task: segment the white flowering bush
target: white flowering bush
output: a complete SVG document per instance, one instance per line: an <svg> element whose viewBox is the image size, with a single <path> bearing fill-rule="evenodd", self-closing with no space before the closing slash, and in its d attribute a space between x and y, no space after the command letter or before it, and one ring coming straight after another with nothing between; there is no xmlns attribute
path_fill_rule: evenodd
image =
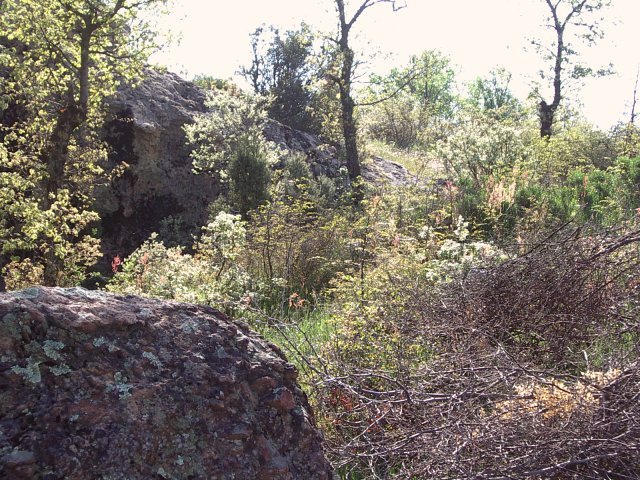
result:
<svg viewBox="0 0 640 480"><path fill-rule="evenodd" d="M438 157L442 159L447 170L459 177L470 177L478 184L483 184L483 179L491 177L500 178L512 171L515 166L524 162L529 158L531 152L529 146L535 132L531 125L513 119L501 120L472 109L461 111L459 119L452 127L451 134L444 140L438 143L436 150Z"/></svg>
<svg viewBox="0 0 640 480"><path fill-rule="evenodd" d="M195 172L206 173L217 177L222 181L228 180L228 165L235 155L242 140L248 138L258 144L258 150L265 152L267 163L274 163L278 159L279 151L275 145L264 138L263 131L267 121L267 109L269 102L269 98L245 93L240 94L224 91L209 92L206 104L208 111L197 116L192 124L188 124L184 127L188 143L193 149L191 153Z"/></svg>
<svg viewBox="0 0 640 480"><path fill-rule="evenodd" d="M158 240L157 234L152 234L148 240L125 260L121 271L117 272L107 287L109 291L125 294L132 294L171 299L185 302L215 305L220 308L233 304L246 296L249 288L249 276L236 261L244 245L246 232L244 224L238 216L220 212L213 221L203 228L203 234L195 246L195 254L185 253L181 247L168 248Z"/></svg>

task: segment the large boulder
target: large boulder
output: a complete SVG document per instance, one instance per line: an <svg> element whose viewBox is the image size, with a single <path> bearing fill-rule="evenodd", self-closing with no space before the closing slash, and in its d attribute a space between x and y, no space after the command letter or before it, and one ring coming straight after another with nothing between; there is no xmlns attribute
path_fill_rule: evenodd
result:
<svg viewBox="0 0 640 480"><path fill-rule="evenodd" d="M173 74L149 70L144 81L134 88L123 88L109 102L111 120L105 125L104 134L109 147L109 160L104 166L111 178L109 184L99 189L95 203L103 221L102 237L105 241L103 248L110 256L127 254L140 245L152 232L160 229L163 220L171 219L178 221L187 238L192 231L206 222L208 205L219 195L219 186L210 176L194 174L183 126L193 121L194 116L205 111L205 94L196 85Z"/></svg>
<svg viewBox="0 0 640 480"><path fill-rule="evenodd" d="M109 101L110 117L104 128L104 135L109 147L109 158L104 167L111 181L97 189L95 205L102 219L103 262L102 269L107 271L111 260L115 255L126 256L146 240L152 232L159 232L164 239L186 244L191 242L193 236L207 220L209 204L219 196L222 187L209 175L195 175L183 127L194 120L195 116L206 111L206 93L196 85L172 73L148 70L145 79L134 88L124 87ZM313 174L336 178L344 164L336 148L314 135L293 129L274 120L270 120L265 129L265 137L285 150L302 153L306 157ZM398 185L412 183L416 180L401 166L377 157L363 165L363 176L368 182Z"/></svg>
<svg viewBox="0 0 640 480"><path fill-rule="evenodd" d="M294 129L279 122L274 120L269 120L265 128L264 133L266 139L277 144L281 149L303 154L306 158L312 173L316 177L324 175L330 178L338 177L340 168L344 164L340 161L336 147L328 144L315 135Z"/></svg>
<svg viewBox="0 0 640 480"><path fill-rule="evenodd" d="M188 241L207 221L209 204L218 197L222 188L211 176L193 174L193 166L183 127L194 120L195 116L206 111L206 93L196 85L172 73L148 70L144 80L135 87L124 87L109 101L110 117L104 128L104 136L109 148L109 159L103 166L110 176L109 183L98 188L95 205L102 219L103 250L106 255L105 266L114 255L128 255L153 233L163 229L177 231L177 238ZM303 153L307 158L312 172L316 175L337 176L341 165L336 148L326 144L316 136L292 129L276 121L269 121L264 135L283 149Z"/></svg>
<svg viewBox="0 0 640 480"><path fill-rule="evenodd" d="M74 289L34 288L0 296L0 478L15 479L322 479L332 478L307 399L296 383L296 370L276 347L255 334L243 323L231 320L212 308Z"/></svg>

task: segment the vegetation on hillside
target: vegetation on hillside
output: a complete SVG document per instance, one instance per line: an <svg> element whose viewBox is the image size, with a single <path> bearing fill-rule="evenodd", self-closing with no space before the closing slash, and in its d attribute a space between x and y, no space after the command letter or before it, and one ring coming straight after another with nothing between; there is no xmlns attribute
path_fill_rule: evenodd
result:
<svg viewBox="0 0 640 480"><path fill-rule="evenodd" d="M547 0L556 34L554 98L548 105L535 90L529 99L518 99L509 88L509 69L500 68L466 86L459 83L447 54L430 49L384 74L374 74L361 90L354 83L355 53L349 45L350 28L369 7L392 0L334 1L340 27L332 42L305 25L289 32L260 28L252 37L253 61L241 70L255 91L247 94L228 82L201 77L196 82L208 91L207 110L185 129L195 170L216 180L222 195L209 206L209 219L195 238L168 239L156 232L125 259L113 259L107 290L212 305L250 324L283 348L300 371L337 472L345 479L386 478L638 478L640 469L640 130L632 121L603 132L583 119L558 79L578 54L563 40L564 27L587 27L587 42L602 35L597 23L585 15L601 12L604 2L584 0ZM18 289L34 283L80 285L99 256L99 217L91 210L94 186L106 181L99 165L107 147L100 138L106 99L120 83L138 79L155 34L140 18L141 10L163 2L7 0L0 4L0 24L8 35L0 37L0 270L7 289ZM285 124L317 134L339 151L343 167L335 178L313 175L305 154L281 149L264 138L264 127L270 116ZM361 166L378 154L403 164L416 178L410 185L394 186L361 182ZM592 73L574 63L574 79ZM35 23L16 21L27 14Z"/></svg>

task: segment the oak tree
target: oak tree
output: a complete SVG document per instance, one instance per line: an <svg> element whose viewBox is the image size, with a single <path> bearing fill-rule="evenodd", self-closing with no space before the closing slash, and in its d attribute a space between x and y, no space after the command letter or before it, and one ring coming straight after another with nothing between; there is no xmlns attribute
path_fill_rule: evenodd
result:
<svg viewBox="0 0 640 480"><path fill-rule="evenodd" d="M96 217L89 210L88 192L98 171L97 160L105 154L96 133L104 116L104 101L120 84L141 75L144 63L155 46L155 35L141 14L143 10L163 4L163 0L6 0L0 4L0 30L4 36L1 60L3 73L2 97L8 99L7 108L21 113L10 121L3 121L1 139L7 152L7 160L3 166L3 183L10 183L19 198L32 207L37 206L38 216L50 221L27 228L29 222L10 213L10 205L0 204L2 215L12 227L11 232L0 232L15 241L4 244L5 264L11 248L40 257L44 264L43 283L51 285L59 283L58 275L69 252L71 237L81 235L81 231Z"/></svg>

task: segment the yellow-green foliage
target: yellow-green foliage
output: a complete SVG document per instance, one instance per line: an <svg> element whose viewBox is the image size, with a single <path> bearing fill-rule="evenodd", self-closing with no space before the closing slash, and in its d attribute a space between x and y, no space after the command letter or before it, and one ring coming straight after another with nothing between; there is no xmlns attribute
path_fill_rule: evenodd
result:
<svg viewBox="0 0 640 480"><path fill-rule="evenodd" d="M332 321L337 333L334 353L338 363L365 368L376 368L396 372L406 372L419 368L432 354L433 345L426 345L414 334L421 314L418 307L422 293L449 281L462 270L495 261L501 254L491 245L470 239L469 225L460 217L450 229L437 229L427 224L416 224L398 205L399 201L411 205L411 198L392 195L378 196L364 202L362 216L351 225L349 240L353 254L351 267L333 282L331 292L334 301Z"/></svg>
<svg viewBox="0 0 640 480"><path fill-rule="evenodd" d="M191 153L195 170L207 173L214 176L222 181L228 181L228 169L229 163L237 154L242 142L248 139L253 142L257 150L267 155L267 163L273 163L277 158L277 152L274 146L265 140L263 130L267 120L266 109L269 103L269 98L231 91L218 90L209 92L206 103L209 112L198 115L193 123L185 125L184 128L188 142L193 149Z"/></svg>
<svg viewBox="0 0 640 480"><path fill-rule="evenodd" d="M90 228L98 217L92 210L94 187L105 180L99 164L106 159L107 151L98 136L107 112L104 100L115 92L122 82L133 82L140 77L148 56L156 46L156 35L148 26L153 15L141 15L142 10L164 4L163 0L145 0L138 2L94 2L83 0L57 1L10 0L0 3L0 29L3 33L3 44L0 48L0 106L10 113L2 118L9 121L0 127L0 265L7 278L7 288L18 288L45 280L52 284L67 286L78 284L99 255L98 242ZM90 58L82 59L82 40L90 42L84 53ZM64 120L69 111L73 121Z"/></svg>

